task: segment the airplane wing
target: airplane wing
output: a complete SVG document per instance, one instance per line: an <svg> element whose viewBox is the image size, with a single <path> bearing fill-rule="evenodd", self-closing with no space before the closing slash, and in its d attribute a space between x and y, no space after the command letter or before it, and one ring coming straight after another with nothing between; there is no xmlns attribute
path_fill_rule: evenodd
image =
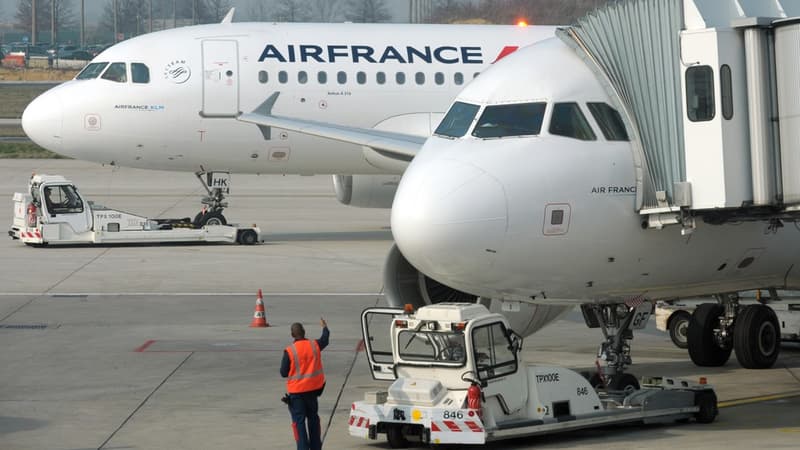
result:
<svg viewBox="0 0 800 450"><path fill-rule="evenodd" d="M426 140L426 137L369 129L345 126L308 120L272 115L271 110L280 93L276 92L251 113L241 114L237 120L258 125L265 134L269 132L265 128L273 127L310 135L368 147L385 156L396 159L410 161L422 147Z"/></svg>

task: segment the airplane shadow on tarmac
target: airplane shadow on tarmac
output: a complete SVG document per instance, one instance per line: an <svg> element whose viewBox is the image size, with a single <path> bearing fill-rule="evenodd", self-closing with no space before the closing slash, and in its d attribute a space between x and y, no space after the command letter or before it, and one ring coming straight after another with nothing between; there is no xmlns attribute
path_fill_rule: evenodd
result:
<svg viewBox="0 0 800 450"><path fill-rule="evenodd" d="M45 426L47 422L42 420L19 417L0 416L0 437L4 434L15 432L34 430Z"/></svg>

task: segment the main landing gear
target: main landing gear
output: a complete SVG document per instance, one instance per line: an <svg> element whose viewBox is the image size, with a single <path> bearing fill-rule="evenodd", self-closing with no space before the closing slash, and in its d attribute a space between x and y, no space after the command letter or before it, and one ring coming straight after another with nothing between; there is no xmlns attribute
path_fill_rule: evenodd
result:
<svg viewBox="0 0 800 450"><path fill-rule="evenodd" d="M229 205L224 201L226 195L230 193L230 172L211 172L199 171L194 173L200 181L208 195L202 198L201 203L204 205L200 212L196 215L193 221L193 225L198 228L208 225L227 225L227 221L223 214L223 210Z"/></svg>
<svg viewBox="0 0 800 450"><path fill-rule="evenodd" d="M695 365L714 367L724 365L730 357L731 351L735 350L737 359L742 367L753 369L763 369L772 367L777 359L780 348L780 328L776 314L772 309L762 304L740 305L738 294L717 295L718 303L705 303L696 308L691 318L687 332L687 342L690 356Z"/></svg>
<svg viewBox="0 0 800 450"><path fill-rule="evenodd" d="M640 388L637 378L624 370L632 363L629 340L633 338L633 329L641 329L647 324L651 311L651 306L648 301L634 306L627 306L623 304L585 304L580 306L586 323L589 328L601 328L605 340L598 351L598 372L587 377L593 387L619 391L632 391ZM600 361L605 361L605 368L600 368Z"/></svg>

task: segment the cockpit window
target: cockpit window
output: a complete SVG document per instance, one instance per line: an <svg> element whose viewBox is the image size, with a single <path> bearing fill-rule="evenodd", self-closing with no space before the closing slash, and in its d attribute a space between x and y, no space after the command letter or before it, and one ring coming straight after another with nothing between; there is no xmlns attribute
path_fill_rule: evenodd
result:
<svg viewBox="0 0 800 450"><path fill-rule="evenodd" d="M81 80L94 79L98 77L103 70L109 64L106 62L98 62L96 63L92 63L86 66L76 77L76 79Z"/></svg>
<svg viewBox="0 0 800 450"><path fill-rule="evenodd" d="M628 135L621 117L618 111L606 103L595 103L589 102L587 105L590 112L599 126L606 140L611 141L629 141Z"/></svg>
<svg viewBox="0 0 800 450"><path fill-rule="evenodd" d="M101 78L104 79L116 82L124 83L127 82L127 75L126 64L121 62L116 62L109 65L108 69L104 72Z"/></svg>
<svg viewBox="0 0 800 450"><path fill-rule="evenodd" d="M487 106L481 116L472 134L473 136L481 138L491 138L538 135L540 133L546 107L546 103L542 102Z"/></svg>
<svg viewBox="0 0 800 450"><path fill-rule="evenodd" d="M549 130L550 134L568 137L581 140L590 141L596 140L596 136L577 103L556 103L554 106Z"/></svg>
<svg viewBox="0 0 800 450"><path fill-rule="evenodd" d="M437 128L435 132L436 135L457 138L464 136L471 125L479 109L480 106L461 102L455 102Z"/></svg>
<svg viewBox="0 0 800 450"><path fill-rule="evenodd" d="M150 77L149 68L145 64L139 63L131 63L131 77L133 83L140 83L144 84L149 83Z"/></svg>

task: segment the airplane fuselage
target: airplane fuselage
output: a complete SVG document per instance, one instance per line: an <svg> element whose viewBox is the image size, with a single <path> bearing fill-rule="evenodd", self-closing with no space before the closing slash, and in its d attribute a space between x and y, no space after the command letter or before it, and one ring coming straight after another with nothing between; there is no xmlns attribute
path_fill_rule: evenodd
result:
<svg viewBox="0 0 800 450"><path fill-rule="evenodd" d="M375 128L425 136L429 135L456 94L489 64L520 47L552 35L553 27L320 24L279 24L239 23L191 27L148 34L117 44L96 57L91 63L124 63L125 81L114 80L105 73L109 66L99 67L97 76L69 81L34 100L22 120L27 133L37 142L51 150L74 158L130 167L166 170L226 170L239 173L322 174L400 174L406 165L382 160L359 146L274 129L263 132L258 126L237 121L238 114L252 111L273 93L281 92L272 112L276 114L366 128ZM134 72L148 70L146 82Z"/></svg>

